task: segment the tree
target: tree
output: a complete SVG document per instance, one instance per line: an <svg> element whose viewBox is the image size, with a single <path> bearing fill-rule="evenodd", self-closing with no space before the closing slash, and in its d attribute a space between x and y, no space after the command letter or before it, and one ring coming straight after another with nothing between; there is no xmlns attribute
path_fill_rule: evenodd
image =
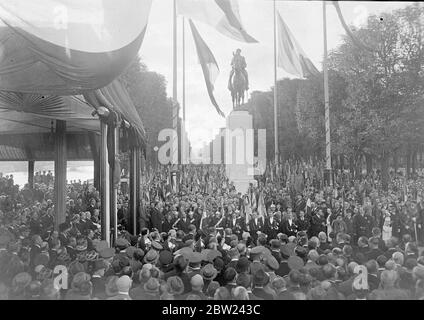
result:
<svg viewBox="0 0 424 320"><path fill-rule="evenodd" d="M167 98L166 91L166 82L163 76L155 72L149 71L146 65L141 62L139 57L136 58L120 78L120 80L124 85L128 91L144 124L148 137L146 153L147 162L154 166L158 165L157 156L154 147L159 146L158 135L160 131L166 128L172 128L172 102Z"/></svg>

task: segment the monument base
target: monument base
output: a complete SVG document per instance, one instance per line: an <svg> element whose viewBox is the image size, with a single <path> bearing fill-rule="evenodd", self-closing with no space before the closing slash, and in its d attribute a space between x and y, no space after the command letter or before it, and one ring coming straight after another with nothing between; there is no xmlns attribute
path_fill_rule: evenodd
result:
<svg viewBox="0 0 424 320"><path fill-rule="evenodd" d="M233 110L227 118L226 125L225 149L226 175L228 178L234 185L237 191L243 194L247 192L250 183L257 184L256 180L254 179L253 154L254 148L253 134L250 135L248 131L253 129L253 120L248 111Z"/></svg>

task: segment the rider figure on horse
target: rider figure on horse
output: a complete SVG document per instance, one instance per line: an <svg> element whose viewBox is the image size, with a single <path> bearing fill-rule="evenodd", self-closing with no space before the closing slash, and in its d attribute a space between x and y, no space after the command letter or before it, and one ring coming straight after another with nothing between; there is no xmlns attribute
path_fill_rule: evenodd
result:
<svg viewBox="0 0 424 320"><path fill-rule="evenodd" d="M242 73L245 78L246 82L246 90L249 90L249 84L248 75L246 69L247 65L246 62L245 57L240 54L241 53L241 49L237 49L235 55L233 52L233 57L231 63L232 69L230 73L229 82L229 88L231 88L231 80L234 74L235 70L235 69L239 69Z"/></svg>

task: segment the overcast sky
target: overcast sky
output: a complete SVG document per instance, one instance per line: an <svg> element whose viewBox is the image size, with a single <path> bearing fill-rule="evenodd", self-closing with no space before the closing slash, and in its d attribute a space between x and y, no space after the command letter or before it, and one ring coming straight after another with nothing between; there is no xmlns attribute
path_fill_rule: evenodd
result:
<svg viewBox="0 0 424 320"><path fill-rule="evenodd" d="M273 0L239 0L241 18L247 32L257 39L260 43L249 44L236 41L226 37L211 27L199 22L195 22L199 32L214 54L220 69L220 74L215 84L215 98L226 115L231 112L232 106L230 94L227 88L228 75L231 69L230 64L233 52L239 47L246 59L250 83L250 92L256 90L269 90L273 85ZM209 142L219 128L225 126L225 119L217 114L209 99L189 26L186 21L186 122L190 141L194 149L201 148L205 142ZM168 96L172 96L172 20L173 0L154 0L151 11L147 32L140 53L142 59L150 69L164 75L168 83L167 88ZM318 69L322 71L323 42L322 1L277 1L277 9L299 43ZM370 14L378 14L412 4L407 2L367 2L354 1L339 3L346 21L350 25L360 26ZM327 8L328 50L337 47L344 32L335 9L329 2ZM180 104L182 99L182 18L178 17L178 92ZM292 77L281 69L278 69L278 78Z"/></svg>

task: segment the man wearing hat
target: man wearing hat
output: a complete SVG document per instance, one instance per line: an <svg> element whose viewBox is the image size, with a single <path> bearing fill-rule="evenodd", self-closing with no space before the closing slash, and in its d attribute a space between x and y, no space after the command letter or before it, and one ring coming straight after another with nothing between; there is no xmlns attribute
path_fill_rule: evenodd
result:
<svg viewBox="0 0 424 320"><path fill-rule="evenodd" d="M201 273L201 263L203 259L203 255L201 253L197 252L192 252L188 257L189 263L188 274L188 278L190 278L190 280L193 276L198 275Z"/></svg>
<svg viewBox="0 0 424 320"><path fill-rule="evenodd" d="M196 274L192 277L191 278L190 282L191 286L191 291L185 296L193 295L197 296L201 299L199 300L206 300L206 297L204 293L203 292L204 282L202 277L200 274Z"/></svg>
<svg viewBox="0 0 424 320"><path fill-rule="evenodd" d="M269 277L265 272L264 270L260 269L253 274L253 287L252 293L256 296L265 300L274 300L274 296L266 291L264 288L269 282Z"/></svg>
<svg viewBox="0 0 424 320"><path fill-rule="evenodd" d="M252 261L250 265L250 272L252 275L256 273L258 270L262 270L264 269L264 265L261 262L263 251L262 249L258 247L255 247L251 249L250 254L250 260Z"/></svg>
<svg viewBox="0 0 424 320"><path fill-rule="evenodd" d="M132 281L130 277L127 275L123 275L116 281L116 285L118 293L118 294L113 296L113 297L108 298L107 300L132 300L132 299L129 294L132 285Z"/></svg>
<svg viewBox="0 0 424 320"><path fill-rule="evenodd" d="M159 259L158 263L161 271L165 273L166 273L172 270L173 268L172 261L173 263L173 256L171 252L166 250L164 250L159 253Z"/></svg>
<svg viewBox="0 0 424 320"><path fill-rule="evenodd" d="M155 278L151 277L143 286L143 290L138 292L137 295L133 295L133 290L131 290L130 295L133 300L159 300L159 293L160 285L159 281Z"/></svg>
<svg viewBox="0 0 424 320"><path fill-rule="evenodd" d="M203 293L206 294L209 285L216 277L218 273L217 271L211 263L209 263L202 268L200 273L203 278L204 282Z"/></svg>
<svg viewBox="0 0 424 320"><path fill-rule="evenodd" d="M106 265L103 259L98 259L93 262L92 267L92 271L93 273L91 277L91 281L93 286L92 296L100 299L104 299L106 298L105 294L106 286L106 280L104 276L105 274Z"/></svg>

